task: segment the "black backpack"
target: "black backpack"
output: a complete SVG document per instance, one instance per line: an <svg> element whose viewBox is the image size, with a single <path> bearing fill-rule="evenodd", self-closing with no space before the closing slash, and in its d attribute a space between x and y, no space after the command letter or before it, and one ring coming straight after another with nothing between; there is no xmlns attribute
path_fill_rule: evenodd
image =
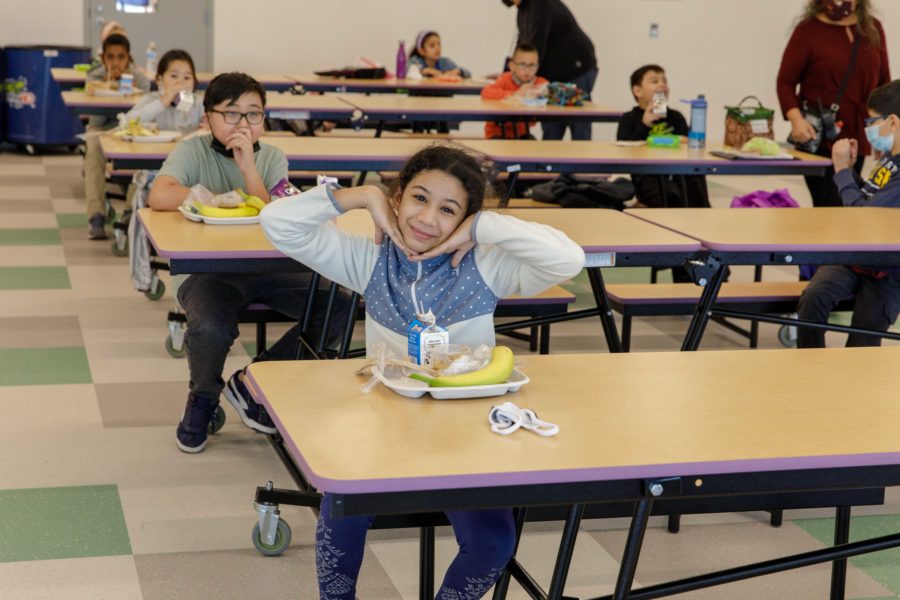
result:
<svg viewBox="0 0 900 600"><path fill-rule="evenodd" d="M624 202L633 198L635 194L635 188L629 179L620 178L615 180L579 178L571 174L561 174L552 181L536 185L531 188L524 195L540 202L556 203L565 208L604 208L618 210L624 210Z"/></svg>

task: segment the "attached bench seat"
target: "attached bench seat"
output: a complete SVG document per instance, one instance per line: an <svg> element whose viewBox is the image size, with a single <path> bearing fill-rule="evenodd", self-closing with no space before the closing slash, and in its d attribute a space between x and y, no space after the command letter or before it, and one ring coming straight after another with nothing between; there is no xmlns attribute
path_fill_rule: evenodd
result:
<svg viewBox="0 0 900 600"><path fill-rule="evenodd" d="M637 316L668 316L692 314L703 291L702 287L689 283L644 283L638 284L607 284L606 289L612 309L623 315L622 330L623 347L626 351L630 348L631 318ZM722 285L716 303L752 312L782 314L795 312L798 299L807 285L807 281L763 281L759 282L727 282ZM752 322L749 332L726 322L726 326L749 338L751 348L757 347L758 337L758 323Z"/></svg>
<svg viewBox="0 0 900 600"><path fill-rule="evenodd" d="M517 296L500 299L495 312L495 317L519 317L538 318L567 312L568 306L576 301L576 296L561 286L556 285L534 296L523 297ZM550 324L544 324L537 326L532 325L530 335L524 336L513 331L501 331L500 334L520 339L527 339L529 343L529 349L533 352L538 350L540 354L549 354Z"/></svg>

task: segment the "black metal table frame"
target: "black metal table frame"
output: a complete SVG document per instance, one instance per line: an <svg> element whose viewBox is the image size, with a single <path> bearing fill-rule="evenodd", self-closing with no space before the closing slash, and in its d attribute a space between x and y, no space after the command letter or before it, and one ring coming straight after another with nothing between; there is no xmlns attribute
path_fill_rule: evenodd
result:
<svg viewBox="0 0 900 600"><path fill-rule="evenodd" d="M832 562L831 600L844 599L848 557L900 546L900 532L849 544L850 506L884 503L884 488L900 485L900 468L895 465L884 466L844 467L651 478L475 488L332 495L333 516L377 515L373 528L420 527L419 576L419 600L430 600L434 593L434 527L448 524L442 511L516 507L517 547L525 521L565 521L549 590L545 592L514 555L494 591L493 600L504 600L511 579L515 579L535 600L562 600L569 597L563 595L580 522L587 518L632 517L614 594L592 600L644 600L667 596L820 563ZM834 546L679 580L631 590L650 514L672 515L765 510L773 512L785 509L836 507ZM268 438L299 490L276 489L269 485L256 488L256 503L306 506L318 510L322 497L309 483L284 444L283 438L277 433Z"/></svg>
<svg viewBox="0 0 900 600"><path fill-rule="evenodd" d="M843 599L847 557L900 546L900 533L847 544L850 515L849 504L837 507L834 547L804 553L635 590L631 589L644 535L655 502L662 500L703 500L712 502L721 497L735 503L737 498L767 497L769 501L781 494L826 494L840 491L873 490L900 485L900 467L891 466L845 467L814 469L633 479L540 485L357 494L334 494L332 509L334 516L411 514L443 510L560 505L569 506L550 590L546 595L535 595L536 598L561 599L580 521L584 518L586 506L599 503L632 502L632 520L614 594L596 600L645 599L661 597L824 562L834 562L832 578L832 600ZM673 502L664 512L684 513L691 509ZM513 563L511 574L521 581L529 581ZM859 503L847 496L849 503Z"/></svg>
<svg viewBox="0 0 900 600"><path fill-rule="evenodd" d="M802 320L796 318L780 317L727 309L714 306L726 273L726 267L736 265L780 265L784 266L801 265L851 265L870 266L900 265L900 252L880 251L834 251L826 250L772 251L713 251L705 252L686 264L694 280L704 287L681 347L682 351L694 351L698 349L708 321L714 317L725 317L735 319L743 319L784 325L801 326L845 333L863 333L889 339L900 340L900 334Z"/></svg>

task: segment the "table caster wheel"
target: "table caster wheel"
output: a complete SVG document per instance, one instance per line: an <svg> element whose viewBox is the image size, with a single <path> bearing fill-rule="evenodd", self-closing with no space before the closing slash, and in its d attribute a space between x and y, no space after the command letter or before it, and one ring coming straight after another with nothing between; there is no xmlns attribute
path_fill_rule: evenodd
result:
<svg viewBox="0 0 900 600"><path fill-rule="evenodd" d="M778 331L778 339L782 346L789 348L793 348L797 346L797 335L796 326L781 325Z"/></svg>
<svg viewBox="0 0 900 600"><path fill-rule="evenodd" d="M283 553L289 547L292 534L289 525L284 520L278 519L273 543L269 544L264 541L261 535L259 522L255 524L252 533L252 540L255 547L260 553L266 556L277 556Z"/></svg>
<svg viewBox="0 0 900 600"><path fill-rule="evenodd" d="M164 296L166 288L164 282L155 274L152 280L150 289L143 293L148 300L155 301L160 299Z"/></svg>

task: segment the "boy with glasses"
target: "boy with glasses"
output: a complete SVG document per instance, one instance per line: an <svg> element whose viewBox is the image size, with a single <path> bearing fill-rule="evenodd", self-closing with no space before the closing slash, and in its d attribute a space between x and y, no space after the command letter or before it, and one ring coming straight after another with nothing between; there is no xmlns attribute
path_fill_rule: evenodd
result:
<svg viewBox="0 0 900 600"><path fill-rule="evenodd" d="M510 70L503 73L494 82L482 89L481 95L483 99L499 100L508 98L523 99L535 98L543 93L548 81L537 75L539 60L537 49L530 44L518 43L509 62ZM529 130L537 121L526 122L518 121L502 123L487 122L485 126L485 137L489 139L501 138L514 139L534 139Z"/></svg>
<svg viewBox="0 0 900 600"><path fill-rule="evenodd" d="M835 173L833 178L844 207L889 207L900 208L900 79L873 90L868 101L869 118L865 120L865 134L878 159L867 180L863 180L853 168L858 158L858 140L850 138L836 140L832 148L832 157ZM852 327L886 332L900 314L900 267L826 265L819 267L799 300L798 311L799 319L824 323L838 302L846 298L855 296L855 304L851 323ZM798 327L798 348L825 347L825 330ZM848 347L881 345L881 337L850 333L846 343Z"/></svg>
<svg viewBox="0 0 900 600"><path fill-rule="evenodd" d="M205 449L209 425L215 417L222 391L248 427L266 434L275 433L275 427L263 408L253 401L243 382L243 369L235 372L225 385L222 374L227 353L238 335L238 317L248 305L259 302L296 319L305 306L311 275L307 272L249 274L192 274L178 289L178 298L187 318L186 347L190 373L189 394L185 410L176 432L176 443L183 452L196 453ZM258 143L264 128L266 92L259 82L244 73L225 73L212 79L204 96L204 112L211 134L180 141L165 161L150 191L149 204L155 210L173 211L178 209L194 185L201 184L216 195L239 188L268 202L270 198L269 191L288 179L288 164L285 155L275 147ZM258 360L289 360L298 357L299 326L295 326L269 349L258 349ZM340 300L334 322L345 322L348 303ZM314 320L310 339L318 339L322 319Z"/></svg>

